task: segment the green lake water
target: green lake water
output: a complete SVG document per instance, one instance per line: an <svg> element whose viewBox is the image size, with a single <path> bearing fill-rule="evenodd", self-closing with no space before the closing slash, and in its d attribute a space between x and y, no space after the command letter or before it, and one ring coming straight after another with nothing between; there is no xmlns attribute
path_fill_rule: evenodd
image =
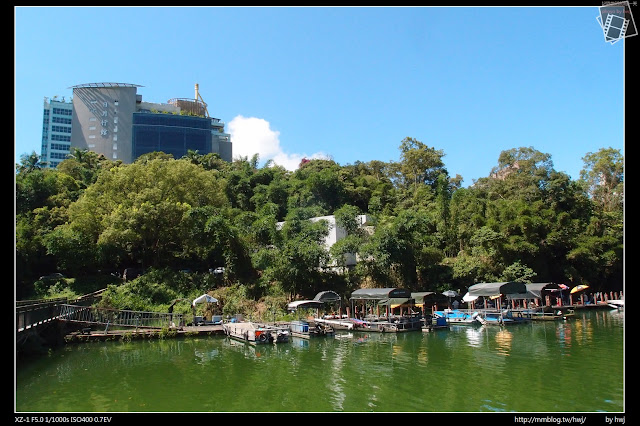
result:
<svg viewBox="0 0 640 426"><path fill-rule="evenodd" d="M448 331L393 333L338 332L335 337L306 340L293 337L289 343L253 346L220 336L140 341L68 344L44 356L21 363L15 369L15 411L21 412L403 412L624 412L624 311L599 310L579 313L569 321L537 322L507 326L453 326Z"/></svg>

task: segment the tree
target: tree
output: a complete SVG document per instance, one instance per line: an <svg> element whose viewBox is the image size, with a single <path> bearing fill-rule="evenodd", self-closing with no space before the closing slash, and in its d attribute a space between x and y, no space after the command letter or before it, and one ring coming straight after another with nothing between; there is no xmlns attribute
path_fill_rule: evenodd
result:
<svg viewBox="0 0 640 426"><path fill-rule="evenodd" d="M69 207L70 226L96 244L96 248L105 257L101 260L115 266L142 263L148 266L170 264L182 253L183 235L183 218L190 209L206 205L221 207L226 204L221 182L213 171L208 171L188 161L156 158L114 168L100 175L96 183L87 188L79 200Z"/></svg>
<svg viewBox="0 0 640 426"><path fill-rule="evenodd" d="M504 270L500 279L502 281L516 281L528 283L531 283L534 278L535 278L536 274L533 270L520 262L517 261L510 265Z"/></svg>
<svg viewBox="0 0 640 426"><path fill-rule="evenodd" d="M16 275L19 280L27 279L56 270L57 259L55 254L47 250L46 241L47 235L60 225L68 221L68 206L78 198L80 190L77 182L69 176L54 169L40 168L24 168L15 178L15 211Z"/></svg>
<svg viewBox="0 0 640 426"><path fill-rule="evenodd" d="M510 279L587 282L596 290L621 287L624 255L623 157L610 148L587 154L581 180L573 181L568 175L554 170L550 155L525 147L502 151L492 174L462 189L460 175L450 179L442 162L443 152L407 137L400 146L401 162L369 161L342 166L331 160L307 160L294 173L270 164L258 168L258 156L239 158L227 164L214 155L191 152L180 160L159 151L141 156L132 164L111 161L85 150L76 150L55 169L43 168L34 152L16 166L16 275L20 287L34 277L58 270L75 274L140 265L201 270L224 265L226 280L209 279L216 285L238 281L252 298L286 293L313 296L318 290L355 288L361 284L438 291L444 286L461 287L479 281ZM338 241L329 251L325 248L326 224L308 219L333 213L339 225L349 231L347 237ZM341 266L346 253L357 253L358 263L341 275L334 273L334 266ZM364 233L354 218L360 213L370 216L376 224L372 234Z"/></svg>
<svg viewBox="0 0 640 426"><path fill-rule="evenodd" d="M27 173L42 168L44 164L40 161L40 157L39 157L34 150L31 154L22 154L20 158L20 163L16 165L16 173Z"/></svg>
<svg viewBox="0 0 640 426"><path fill-rule="evenodd" d="M262 280L266 283L275 283L292 296L299 294L309 295L320 290L319 286L323 281L323 268L329 264L329 254L324 246L324 239L328 233L327 222L323 220L317 221L310 221L304 212L294 211L289 214L282 228L282 241L281 246L272 248L273 254L270 258L270 263L263 272Z"/></svg>
<svg viewBox="0 0 640 426"><path fill-rule="evenodd" d="M441 173L447 174L442 159L444 155L443 151L430 147L419 141L410 137L406 137L401 143L400 147L401 155L401 160L399 168L403 178L404 187L414 186L414 191L417 190L419 184L433 185Z"/></svg>
<svg viewBox="0 0 640 426"><path fill-rule="evenodd" d="M190 209L183 218L183 234L185 238L182 242L183 257L191 264L200 266L204 269L209 269L215 267L224 267L224 278L229 281L240 279L249 279L253 274L251 263L246 244L241 237L241 230L233 223L233 210L221 209L206 205Z"/></svg>
<svg viewBox="0 0 640 426"><path fill-rule="evenodd" d="M621 211L624 197L624 159L619 150L611 148L606 149L602 148L596 153L587 153L583 158L584 166L580 173L580 177L585 183L592 199L606 212Z"/></svg>

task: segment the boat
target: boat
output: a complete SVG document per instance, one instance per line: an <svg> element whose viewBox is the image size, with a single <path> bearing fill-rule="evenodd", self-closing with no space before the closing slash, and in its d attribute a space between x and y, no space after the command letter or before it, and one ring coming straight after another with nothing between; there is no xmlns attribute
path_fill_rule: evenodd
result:
<svg viewBox="0 0 640 426"><path fill-rule="evenodd" d="M512 310L503 310L501 311L483 311L478 313L475 318L480 324L485 325L508 325L521 323L526 322L530 319L525 316L514 316Z"/></svg>
<svg viewBox="0 0 640 426"><path fill-rule="evenodd" d="M623 309L624 307L624 299L613 299L607 301L607 305L615 309Z"/></svg>
<svg viewBox="0 0 640 426"><path fill-rule="evenodd" d="M423 319L418 316L400 316L380 317L370 316L363 319L361 326L354 329L358 330L361 329L366 331L377 332L400 332L421 330L423 323Z"/></svg>
<svg viewBox="0 0 640 426"><path fill-rule="evenodd" d="M428 318L425 318L424 323L421 328L423 332L428 332L445 329L449 329L449 325L445 317L437 317L433 316Z"/></svg>
<svg viewBox="0 0 640 426"><path fill-rule="evenodd" d="M289 329L292 336L307 339L314 337L322 337L327 336L334 335L334 330L331 326L326 324L322 322L315 322L312 326L308 321L304 320L293 320L289 325Z"/></svg>
<svg viewBox="0 0 640 426"><path fill-rule="evenodd" d="M232 322L228 323L224 323L223 328L227 336L233 339L246 342L252 344L265 344L274 342L273 329L265 328L251 322Z"/></svg>
<svg viewBox="0 0 640 426"><path fill-rule="evenodd" d="M331 304L336 302L340 302L341 298L338 294L332 291L322 291L315 295L314 300L299 300L291 302L286 306L289 311L297 311L301 309L316 309L316 314L312 325L307 321L303 319L292 321L289 325L289 329L291 334L297 337L307 338L324 335L333 334L335 329L350 329L354 328L354 323L349 320L346 316L333 314L320 316L320 309L325 308L327 304ZM338 317L339 321L331 321ZM341 320L346 317L346 320Z"/></svg>
<svg viewBox="0 0 640 426"><path fill-rule="evenodd" d="M263 329L271 332L272 338L272 343L284 343L289 342L290 331L289 326L285 324L281 325L259 324L259 326Z"/></svg>
<svg viewBox="0 0 640 426"><path fill-rule="evenodd" d="M563 309L552 310L548 310L522 311L521 315L529 318L534 321L548 321L567 320L571 318L575 317L575 312L573 309L569 309L561 310Z"/></svg>
<svg viewBox="0 0 640 426"><path fill-rule="evenodd" d="M461 310L455 309L446 309L441 311L436 311L432 314L436 318L444 318L448 324L461 324L459 325L469 324L469 325L477 323L476 318L478 316L478 312L474 311Z"/></svg>
<svg viewBox="0 0 640 426"><path fill-rule="evenodd" d="M477 311L474 315L476 321L484 325L494 324L501 325L513 324L528 321L527 317L519 315L514 315L513 311L509 309L499 310L487 310L487 300L492 300L496 307L502 306L501 301L502 296L521 295L525 295L528 291L524 282L509 281L511 282L503 282L481 283L475 284L469 287L468 292L465 296L471 299L483 296L485 304L485 309Z"/></svg>
<svg viewBox="0 0 640 426"><path fill-rule="evenodd" d="M352 318L315 318L314 321L316 323L321 323L329 326L335 330L352 330L361 326L362 325L362 321Z"/></svg>

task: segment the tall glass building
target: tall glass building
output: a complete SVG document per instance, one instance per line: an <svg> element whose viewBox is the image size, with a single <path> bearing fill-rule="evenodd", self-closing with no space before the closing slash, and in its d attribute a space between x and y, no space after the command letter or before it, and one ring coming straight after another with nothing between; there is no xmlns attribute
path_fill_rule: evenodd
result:
<svg viewBox="0 0 640 426"><path fill-rule="evenodd" d="M52 99L45 97L44 100L43 117L42 140L41 147L40 162L51 168L55 168L62 161L66 158L70 151L70 147L72 130L72 122L73 106L72 102L66 102L63 97L60 101L56 96Z"/></svg>
<svg viewBox="0 0 640 426"><path fill-rule="evenodd" d="M224 132L224 123L216 118L209 117L206 104L199 97L196 84L196 99L171 99L166 104L142 102L142 96L137 93L139 85L124 83L91 83L73 86L73 108L71 146L90 150L103 155L110 159L130 163L142 155L150 152L161 151L179 158L187 154L189 150L196 151L200 154L217 153L225 161L232 161L232 146L229 135Z"/></svg>

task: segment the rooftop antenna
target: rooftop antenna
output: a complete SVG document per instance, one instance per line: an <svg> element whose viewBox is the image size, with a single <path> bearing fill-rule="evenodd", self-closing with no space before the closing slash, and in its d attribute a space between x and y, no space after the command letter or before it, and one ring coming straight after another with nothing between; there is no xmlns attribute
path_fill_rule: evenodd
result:
<svg viewBox="0 0 640 426"><path fill-rule="evenodd" d="M207 105L199 93L199 85L197 82L195 85L195 99L196 101L200 100L203 103L205 111L207 117L209 117L209 114L206 105Z"/></svg>

